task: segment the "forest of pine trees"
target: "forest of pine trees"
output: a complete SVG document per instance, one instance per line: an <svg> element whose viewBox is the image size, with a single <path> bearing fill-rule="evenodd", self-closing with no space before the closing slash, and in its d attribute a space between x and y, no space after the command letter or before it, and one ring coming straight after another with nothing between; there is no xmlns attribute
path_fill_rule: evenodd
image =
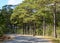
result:
<svg viewBox="0 0 60 43"><path fill-rule="evenodd" d="M6 5L1 8L3 9L0 9L0 36L4 34L27 34L35 36L36 35L49 36L51 36L57 38L58 37L59 39L60 35L60 2L59 4L60 0L24 0L21 4L17 5Z"/></svg>

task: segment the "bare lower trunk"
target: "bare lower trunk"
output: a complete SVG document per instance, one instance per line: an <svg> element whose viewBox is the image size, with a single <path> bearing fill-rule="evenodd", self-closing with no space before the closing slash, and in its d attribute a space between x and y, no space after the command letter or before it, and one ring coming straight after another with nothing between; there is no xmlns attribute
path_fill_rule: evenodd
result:
<svg viewBox="0 0 60 43"><path fill-rule="evenodd" d="M34 31L33 36L37 35L36 34L36 23L34 21L34 25L33 28L34 26Z"/></svg>
<svg viewBox="0 0 60 43"><path fill-rule="evenodd" d="M45 28L46 30L45 23L45 17L43 17L43 37L45 34Z"/></svg>
<svg viewBox="0 0 60 43"><path fill-rule="evenodd" d="M28 26L27 28L27 22L26 25L26 33L27 35L27 30Z"/></svg>
<svg viewBox="0 0 60 43"><path fill-rule="evenodd" d="M23 35L25 30L24 29L24 23L23 26Z"/></svg>

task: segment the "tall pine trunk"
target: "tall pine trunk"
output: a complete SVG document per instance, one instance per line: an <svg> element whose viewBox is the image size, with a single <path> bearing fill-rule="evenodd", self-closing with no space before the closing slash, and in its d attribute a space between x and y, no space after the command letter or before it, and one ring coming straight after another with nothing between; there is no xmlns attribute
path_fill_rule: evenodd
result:
<svg viewBox="0 0 60 43"><path fill-rule="evenodd" d="M53 13L54 19L54 37L57 38L56 27L56 1L54 4L54 15Z"/></svg>

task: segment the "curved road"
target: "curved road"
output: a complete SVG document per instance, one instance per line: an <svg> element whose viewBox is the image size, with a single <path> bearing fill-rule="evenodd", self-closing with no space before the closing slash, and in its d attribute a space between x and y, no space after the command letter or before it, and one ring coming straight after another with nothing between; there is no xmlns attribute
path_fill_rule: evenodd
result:
<svg viewBox="0 0 60 43"><path fill-rule="evenodd" d="M52 43L52 42L46 39L42 38L38 38L31 36L15 36L15 38L11 40L2 42L5 43Z"/></svg>

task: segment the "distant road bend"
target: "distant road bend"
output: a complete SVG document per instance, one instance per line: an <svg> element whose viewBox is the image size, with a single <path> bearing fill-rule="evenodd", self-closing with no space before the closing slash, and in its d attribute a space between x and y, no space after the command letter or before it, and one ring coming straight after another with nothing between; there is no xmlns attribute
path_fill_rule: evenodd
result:
<svg viewBox="0 0 60 43"><path fill-rule="evenodd" d="M15 36L14 39L7 41L2 42L5 43L53 43L49 40L44 38L38 38L31 36L22 36L16 35L12 35Z"/></svg>

